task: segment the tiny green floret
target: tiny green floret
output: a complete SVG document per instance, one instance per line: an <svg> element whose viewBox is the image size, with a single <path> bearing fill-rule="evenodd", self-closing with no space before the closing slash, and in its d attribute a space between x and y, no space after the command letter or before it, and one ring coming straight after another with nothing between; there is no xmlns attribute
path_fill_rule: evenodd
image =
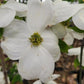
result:
<svg viewBox="0 0 84 84"><path fill-rule="evenodd" d="M38 32L36 33L35 33L32 35L31 36L29 39L33 46L38 46L42 43L43 39Z"/></svg>

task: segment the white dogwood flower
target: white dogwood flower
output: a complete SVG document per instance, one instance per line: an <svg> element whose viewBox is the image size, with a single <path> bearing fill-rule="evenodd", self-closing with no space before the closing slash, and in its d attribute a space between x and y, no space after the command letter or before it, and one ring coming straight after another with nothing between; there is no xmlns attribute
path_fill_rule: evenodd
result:
<svg viewBox="0 0 84 84"><path fill-rule="evenodd" d="M9 1L6 2L8 3L2 4L0 6L0 27L5 27L11 23L11 20L12 22L16 14L16 12L20 12L18 13L27 11L27 6L24 4L19 3L13 0L9 0Z"/></svg>
<svg viewBox="0 0 84 84"><path fill-rule="evenodd" d="M16 20L14 20L11 24L4 29L4 33L3 37L6 39L1 42L1 46L5 54L7 54L9 58L15 60L19 59L19 63L18 68L19 72L23 79L24 78L29 80L34 79L40 78L39 79L44 82L49 80L49 78L52 74L54 69L54 62L58 60L59 60L60 56L60 50L58 44L58 40L57 38L50 29L44 29L43 31L43 27L37 27L36 30L31 27L31 26L27 25L24 21ZM31 28L30 30L30 26Z"/></svg>
<svg viewBox="0 0 84 84"><path fill-rule="evenodd" d="M84 22L84 18L83 20L84 16L84 4L79 4L77 3L73 4L75 3L71 4L70 3L60 0L55 0L54 3L54 7L53 7L55 11L54 15L55 13L55 17L53 17L57 19L54 20L54 23L58 23L62 21L66 20L70 17L73 16L72 19L75 25L79 28L83 30L84 30L84 24L83 26Z"/></svg>
<svg viewBox="0 0 84 84"><path fill-rule="evenodd" d="M78 59L80 63L80 58L81 48L79 47L77 48L72 48L68 50L68 55L78 55ZM82 64L84 67L84 50L83 48L83 53L82 60Z"/></svg>
<svg viewBox="0 0 84 84"><path fill-rule="evenodd" d="M57 74L53 74L51 77L51 79L46 83L44 84L57 84L54 80L59 77L61 76ZM33 83L34 84L41 84L43 83L39 80L38 80Z"/></svg>
<svg viewBox="0 0 84 84"><path fill-rule="evenodd" d="M62 24L60 23L58 24L57 24L52 27L52 31L55 33L58 38L63 39L63 41L67 43L68 45L72 45L74 40L74 38L80 40L84 38L84 34L82 33L76 32L73 30L69 28L68 28Z"/></svg>
<svg viewBox="0 0 84 84"><path fill-rule="evenodd" d="M80 9L84 8L84 6L81 4L72 4L68 2L59 0L55 0L53 3L53 7L54 13L55 14L53 18L54 18L53 21L52 25L53 24L56 24L63 21L67 20L71 17L75 15Z"/></svg>
<svg viewBox="0 0 84 84"><path fill-rule="evenodd" d="M50 29L45 29L48 25L53 24L60 23L58 22L63 21L67 19L72 16L75 12L76 12L80 9L77 5L74 9L74 6L73 6L67 2L63 1L58 1L60 2L55 3L50 0L28 0L28 8L27 19L27 23L26 23L23 21L15 20L8 26L4 29L4 33L3 35L4 39L1 43L1 47L2 47L4 53L8 55L10 59L16 60L19 59L18 71L22 77L23 78L28 80L37 79L39 78L42 82L47 82L49 81L54 69L54 62L56 62L60 57L60 50L58 44L58 38L53 33Z"/></svg>

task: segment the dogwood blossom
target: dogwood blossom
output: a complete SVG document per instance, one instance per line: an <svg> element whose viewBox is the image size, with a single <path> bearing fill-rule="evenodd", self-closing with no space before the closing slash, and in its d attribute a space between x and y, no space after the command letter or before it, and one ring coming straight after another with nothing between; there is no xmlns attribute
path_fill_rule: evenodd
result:
<svg viewBox="0 0 84 84"><path fill-rule="evenodd" d="M63 24L59 23L60 24L57 24L52 27L52 31L56 34L58 38L63 39L63 41L67 43L68 45L72 45L72 44L74 40L74 38L72 32L74 30L69 29L65 26Z"/></svg>
<svg viewBox="0 0 84 84"><path fill-rule="evenodd" d="M66 25L65 27L62 23L58 23L60 24L57 24L52 27L52 31L55 33L58 38L62 39L63 37L63 41L67 43L68 45L72 45L74 40L74 38L80 40L84 38L84 34L82 33L76 32L73 30L69 28L68 29Z"/></svg>
<svg viewBox="0 0 84 84"><path fill-rule="evenodd" d="M56 24L63 21L67 20L71 17L75 15L80 9L84 8L84 6L81 4L71 4L68 2L59 0L55 0L53 3L54 8L53 6L54 13L55 15L54 14L53 24Z"/></svg>
<svg viewBox="0 0 84 84"><path fill-rule="evenodd" d="M24 4L19 3L13 0L9 0L9 1L6 2L8 3L2 4L0 6L0 27L5 27L11 23L11 20L12 22L16 14L16 11L19 12L20 15L20 12L26 12L27 10L27 6Z"/></svg>
<svg viewBox="0 0 84 84"><path fill-rule="evenodd" d="M45 84L58 84L54 81L52 81L59 77L61 76L57 74L53 74L51 77L51 79ZM43 83L39 80L38 80L33 83L34 84L41 84Z"/></svg>
<svg viewBox="0 0 84 84"><path fill-rule="evenodd" d="M79 47L77 48L73 48L68 50L68 55L78 55L78 59L80 62L80 54L81 48ZM84 50L83 48L83 53L82 60L82 64L84 67Z"/></svg>
<svg viewBox="0 0 84 84"><path fill-rule="evenodd" d="M62 21L66 20L70 17L73 16L72 19L75 25L82 30L84 30L84 24L83 26L84 22L84 19L83 21L84 15L84 4L79 4L78 2L76 3L71 4L67 2L60 0L54 0L56 1L52 0L54 1L54 7L53 7L55 11L55 17L53 17L57 19L53 21L56 23L58 23ZM58 11L58 9L59 9L59 10ZM72 11L73 11L73 12L72 13Z"/></svg>
<svg viewBox="0 0 84 84"><path fill-rule="evenodd" d="M68 19L70 17L80 9L81 8L77 6L75 7L69 3L64 1L60 1L55 3L50 0L28 0L28 7L27 20L26 24L24 21L16 20L15 20L9 25L4 29L4 33L3 35L4 39L2 40L1 45L2 48L4 53L8 55L9 58L15 60L19 59L18 71L22 77L23 78L28 80L39 79L43 82L46 83L49 81L52 74L54 70L54 64L58 59L59 61L60 55L60 50L58 44L58 39L51 30L47 26L49 25L55 24ZM11 5L8 5L8 7L11 7ZM46 29L45 29L46 27L48 28Z"/></svg>
<svg viewBox="0 0 84 84"><path fill-rule="evenodd" d="M30 29L24 21L16 20L14 20L11 24L4 29L4 33L3 37L6 39L1 42L1 46L5 54L7 54L9 58L15 60L19 59L19 63L18 68L19 72L23 79L24 78L29 80L34 79L40 78L39 79L44 82L49 80L49 78L52 74L54 69L54 62L58 60L59 60L60 56L60 50L58 44L58 40L57 38L50 29L44 29L44 31L42 27L41 27L37 29L36 28L36 32L32 27L30 31ZM41 31L42 28L43 31Z"/></svg>

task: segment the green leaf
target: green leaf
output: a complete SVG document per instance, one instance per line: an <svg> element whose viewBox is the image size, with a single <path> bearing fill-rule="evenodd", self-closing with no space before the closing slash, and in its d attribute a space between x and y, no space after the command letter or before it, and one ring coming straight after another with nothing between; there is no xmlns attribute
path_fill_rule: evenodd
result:
<svg viewBox="0 0 84 84"><path fill-rule="evenodd" d="M3 2L4 4L8 2L5 0Z"/></svg>
<svg viewBox="0 0 84 84"><path fill-rule="evenodd" d="M4 29L4 28L0 28L0 40L3 35Z"/></svg>
<svg viewBox="0 0 84 84"><path fill-rule="evenodd" d="M84 30L80 30L79 28L75 27L69 27L69 28L74 30L75 31L79 33L84 33Z"/></svg>
<svg viewBox="0 0 84 84"><path fill-rule="evenodd" d="M13 84L17 83L18 82L22 83L22 80L19 74L16 74L13 78L11 82Z"/></svg>
<svg viewBox="0 0 84 84"><path fill-rule="evenodd" d="M74 61L74 67L76 68L80 66L80 63L77 57ZM82 66L82 69L84 69L84 66Z"/></svg>
<svg viewBox="0 0 84 84"><path fill-rule="evenodd" d="M15 16L15 19L22 20L26 21L26 18L24 17Z"/></svg>
<svg viewBox="0 0 84 84"><path fill-rule="evenodd" d="M10 77L11 84L14 84L18 82L21 84L22 84L22 80L20 75L18 73L17 67L15 63L10 69L8 73L9 79Z"/></svg>
<svg viewBox="0 0 84 84"><path fill-rule="evenodd" d="M74 0L62 0L65 1L74 2Z"/></svg>
<svg viewBox="0 0 84 84"><path fill-rule="evenodd" d="M16 65L13 65L10 69L8 73L8 75L10 79L11 80L12 80L15 74L16 72L17 74L17 70Z"/></svg>
<svg viewBox="0 0 84 84"><path fill-rule="evenodd" d="M79 0L79 3L84 3L84 0Z"/></svg>
<svg viewBox="0 0 84 84"><path fill-rule="evenodd" d="M74 60L74 67L77 68L80 64L77 58Z"/></svg>
<svg viewBox="0 0 84 84"><path fill-rule="evenodd" d="M59 40L59 45L61 52L66 53L68 53L68 49L70 48L63 40Z"/></svg>

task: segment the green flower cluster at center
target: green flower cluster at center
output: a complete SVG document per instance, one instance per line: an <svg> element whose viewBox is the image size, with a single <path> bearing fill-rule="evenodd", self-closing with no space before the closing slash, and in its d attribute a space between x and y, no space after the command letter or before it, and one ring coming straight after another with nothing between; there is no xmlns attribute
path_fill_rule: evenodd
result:
<svg viewBox="0 0 84 84"><path fill-rule="evenodd" d="M36 33L35 33L32 35L31 36L29 39L33 46L38 46L42 43L43 39L38 32Z"/></svg>

